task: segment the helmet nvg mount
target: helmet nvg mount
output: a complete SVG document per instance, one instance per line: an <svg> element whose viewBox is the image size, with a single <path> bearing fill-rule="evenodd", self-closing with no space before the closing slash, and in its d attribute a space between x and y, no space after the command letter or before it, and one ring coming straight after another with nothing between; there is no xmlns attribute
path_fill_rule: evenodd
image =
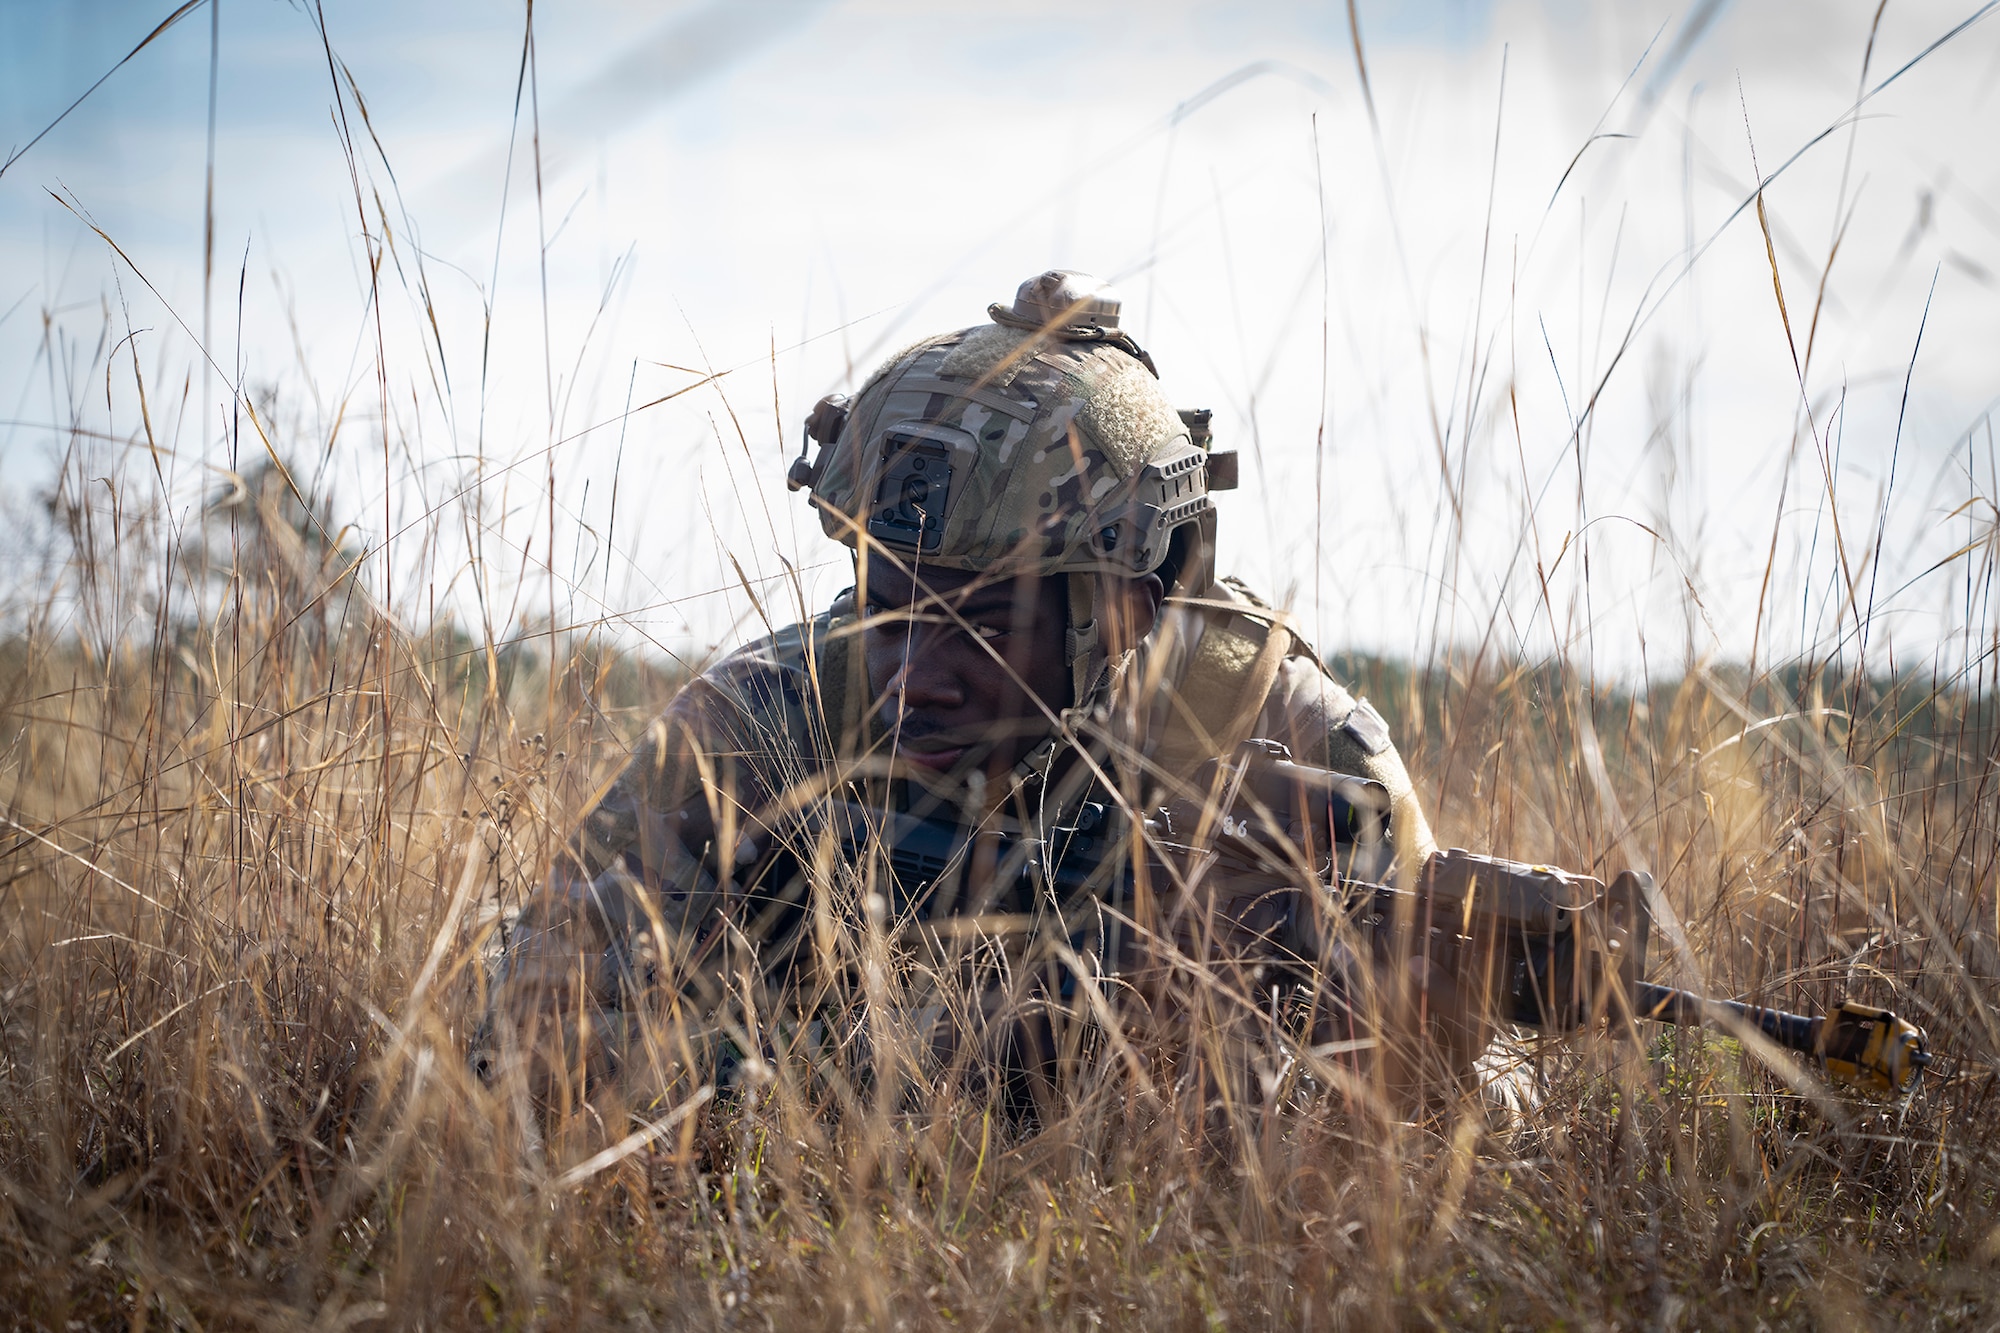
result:
<svg viewBox="0 0 2000 1333"><path fill-rule="evenodd" d="M1023 282L1012 305L989 307L990 323L923 340L880 367L851 401L836 394L820 401L806 422L807 438L823 446L818 461L808 464L803 449L787 476L792 489L808 488L827 534L856 549L875 544L922 563L969 570L1132 576L1164 571L1171 555L1185 569L1189 542L1212 536L1212 491L1235 485L1235 455L1209 451L1208 412L1179 412L1160 390L1151 359L1119 324L1120 300L1109 286L1084 274L1053 270Z"/></svg>

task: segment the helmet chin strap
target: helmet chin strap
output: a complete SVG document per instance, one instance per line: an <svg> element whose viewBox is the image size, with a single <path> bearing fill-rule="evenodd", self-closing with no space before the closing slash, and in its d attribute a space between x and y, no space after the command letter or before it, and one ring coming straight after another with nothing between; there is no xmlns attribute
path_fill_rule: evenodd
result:
<svg viewBox="0 0 2000 1333"><path fill-rule="evenodd" d="M1096 578L1092 573L1068 573L1068 603L1065 651L1071 675L1072 692L1071 707L1081 706L1095 683L1093 667L1100 638L1094 599Z"/></svg>

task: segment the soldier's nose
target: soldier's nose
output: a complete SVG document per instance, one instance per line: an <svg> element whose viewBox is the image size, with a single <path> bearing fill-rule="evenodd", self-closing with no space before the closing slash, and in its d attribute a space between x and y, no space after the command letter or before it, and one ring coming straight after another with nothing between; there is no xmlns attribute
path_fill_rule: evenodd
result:
<svg viewBox="0 0 2000 1333"><path fill-rule="evenodd" d="M963 706L968 698L964 683L945 659L946 655L929 635L915 635L902 655L897 669L890 679L888 693L890 706L909 711L949 711Z"/></svg>

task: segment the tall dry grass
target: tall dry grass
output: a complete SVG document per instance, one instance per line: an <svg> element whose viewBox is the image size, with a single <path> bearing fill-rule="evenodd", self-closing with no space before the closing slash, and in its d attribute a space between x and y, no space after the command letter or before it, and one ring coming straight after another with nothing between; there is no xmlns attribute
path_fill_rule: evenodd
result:
<svg viewBox="0 0 2000 1333"><path fill-rule="evenodd" d="M1691 660L1677 678L1612 690L1571 665L1472 652L1419 663L1342 658L1336 670L1389 714L1442 842L1600 870L1641 863L1658 874L1676 918L1656 931L1654 975L1804 1011L1846 995L1891 1006L1927 1027L1940 1060L1907 1102L1869 1103L1829 1094L1809 1070L1698 1032L1538 1045L1516 1033L1487 1062L1497 1090L1406 1119L1341 1095L1279 1060L1220 1116L1144 1062L1107 1053L1036 1119L927 1066L878 1018L875 1065L800 1049L778 1015L733 1013L744 1038L790 1052L717 1097L658 1027L659 1080L576 1088L540 1104L520 1078L475 1079L465 1056L484 1009L484 962L505 922L681 675L551 615L488 634L376 601L337 513L279 463L242 471L185 526L148 450L95 445L79 410L37 555L20 566L0 658L0 1309L18 1327L1089 1326L1991 1326L2000 1249L2000 1105L1996 1105L2000 689L1992 540L1963 553L1965 671L1871 673L1853 653L1740 669ZM857 902L836 933L862 968L883 946ZM870 1012L892 1014L908 981L889 971ZM256 454L268 420L235 425ZM75 375L92 384L112 338ZM379 216L377 270L396 229Z"/></svg>
<svg viewBox="0 0 2000 1333"><path fill-rule="evenodd" d="M1981 677L1872 679L1813 662L1755 675L1705 669L1634 692L1603 691L1557 664L1340 662L1341 670L1394 716L1444 841L1599 869L1633 859L1656 868L1679 920L1656 944L1655 972L1802 1010L1848 995L1891 1005L1928 1027L1942 1060L1907 1103L1829 1099L1806 1072L1701 1034L1496 1048L1513 1109L1468 1100L1412 1120L1373 1112L1281 1067L1228 1111L1223 1152L1210 1115L1136 1065L1105 1058L1039 1121L906 1058L894 1079L798 1052L708 1101L698 1060L655 1087L600 1087L538 1108L517 1079L482 1086L465 1063L492 935L675 681L561 629L500 644L397 626L354 584L330 514L308 512L269 466L214 511L207 537L163 561L158 518L128 507L100 531L72 471L52 501L67 624L23 604L6 645L0 1136L0 1301L22 1327L817 1325L1576 1324L1709 1326L1986 1322L1999 1247L1994 1080L1996 681ZM152 579L152 602L194 612L118 626Z"/></svg>

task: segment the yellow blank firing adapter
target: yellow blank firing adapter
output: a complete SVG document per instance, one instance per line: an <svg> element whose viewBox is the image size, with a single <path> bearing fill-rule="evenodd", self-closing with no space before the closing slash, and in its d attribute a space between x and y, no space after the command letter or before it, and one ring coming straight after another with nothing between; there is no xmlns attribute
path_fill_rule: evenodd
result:
<svg viewBox="0 0 2000 1333"><path fill-rule="evenodd" d="M1901 1095L1931 1061L1923 1031L1887 1010L1845 1001L1827 1016L1814 1021L1819 1030L1815 1048L1831 1079L1881 1094Z"/></svg>

